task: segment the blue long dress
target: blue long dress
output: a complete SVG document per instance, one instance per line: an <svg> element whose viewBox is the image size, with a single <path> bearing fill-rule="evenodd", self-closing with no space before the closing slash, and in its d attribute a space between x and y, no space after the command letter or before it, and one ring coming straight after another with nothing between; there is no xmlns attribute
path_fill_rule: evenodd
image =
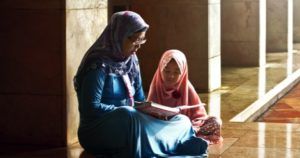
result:
<svg viewBox="0 0 300 158"><path fill-rule="evenodd" d="M206 152L207 146L207 142L201 139L196 137L191 125L190 120L185 115L178 115L167 121L157 119L140 112L131 106L128 106L130 100L128 96L125 84L121 76L113 73L107 72L105 64L91 66L88 72L81 76L79 76L80 80L77 91L78 101L79 101L80 123L78 131L79 140L84 149L94 154L109 155L113 155L116 157L140 158L157 157L165 157L175 155L201 155ZM134 100L141 101L145 99L142 87L140 74L132 79L134 91Z"/></svg>

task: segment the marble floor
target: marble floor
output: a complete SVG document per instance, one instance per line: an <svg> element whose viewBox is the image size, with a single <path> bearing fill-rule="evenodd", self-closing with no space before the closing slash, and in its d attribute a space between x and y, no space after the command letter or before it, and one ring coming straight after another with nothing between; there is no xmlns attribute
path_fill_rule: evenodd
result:
<svg viewBox="0 0 300 158"><path fill-rule="evenodd" d="M299 83L287 94L276 102L272 107L256 120L259 122L271 122L290 123L296 123L300 124L300 83Z"/></svg>
<svg viewBox="0 0 300 158"><path fill-rule="evenodd" d="M292 73L300 72L300 64L300 43L297 44L294 44L294 50L292 53L292 59L289 57L287 52L268 52L266 56L266 62L265 66L257 67L228 67L222 68L222 85L220 90L214 91L210 93L201 93L200 96L201 100L207 104L207 110L210 115L216 116L222 118L223 122L227 122L231 121L233 117L237 115L247 108L253 103L257 101L265 98L268 92L272 92L277 89L279 84L290 77ZM284 95L287 91L283 91L277 97ZM299 77L295 80L295 81L299 81Z"/></svg>
<svg viewBox="0 0 300 158"><path fill-rule="evenodd" d="M221 117L223 121L222 132L224 139L223 144L210 145L209 150L209 158L287 158L300 157L300 123L299 119L300 99L300 85L296 85L295 88L290 91L285 95L287 91L281 94L282 98L277 98L276 102L266 112L262 111L256 121L236 122L230 120L244 110L255 101L265 97L268 92L273 90L278 84L290 76L293 72L297 72L300 67L300 44L295 44L292 59L285 52L267 53L267 62L265 66L261 68L255 67L243 67L245 68L230 67L222 68L222 86L219 90L209 93L200 93L201 100L207 104L206 109L210 115ZM65 148L46 149L42 147L18 146L0 146L0 158L92 158L92 156L84 152L78 143Z"/></svg>

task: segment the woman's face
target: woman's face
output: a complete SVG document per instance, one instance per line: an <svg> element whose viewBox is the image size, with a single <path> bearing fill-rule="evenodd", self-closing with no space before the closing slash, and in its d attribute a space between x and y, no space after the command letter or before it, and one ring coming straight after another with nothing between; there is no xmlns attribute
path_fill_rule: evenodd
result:
<svg viewBox="0 0 300 158"><path fill-rule="evenodd" d="M123 55L126 57L128 57L133 54L137 52L137 51L141 46L142 43L143 45L146 41L145 36L146 32L140 32L136 33L129 37L124 40L122 47L123 51Z"/></svg>
<svg viewBox="0 0 300 158"><path fill-rule="evenodd" d="M181 76L181 73L179 68L178 65L174 59L171 59L170 61L163 70L162 73L162 78L166 87L171 88L178 82Z"/></svg>

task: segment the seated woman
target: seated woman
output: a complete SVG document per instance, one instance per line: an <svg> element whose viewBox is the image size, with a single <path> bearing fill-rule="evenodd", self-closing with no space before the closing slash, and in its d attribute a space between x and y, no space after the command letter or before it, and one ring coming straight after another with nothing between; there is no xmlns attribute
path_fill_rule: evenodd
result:
<svg viewBox="0 0 300 158"><path fill-rule="evenodd" d="M138 14L130 11L125 11L113 14L110 22L100 36L87 52L81 62L74 80L74 84L79 104L80 122L78 133L79 142L86 151L95 155L106 155L123 158L139 158L162 157L182 155L193 155L198 156L206 153L208 144L204 139L197 138L188 117L182 115L178 115L167 121L160 120L144 114L134 109L134 101L145 101L141 78L138 59L136 53L140 46L146 42L145 37L146 32L149 26L145 22Z"/></svg>
<svg viewBox="0 0 300 158"><path fill-rule="evenodd" d="M163 54L150 86L150 88L147 100L172 107L174 107L186 105L190 106L200 104L202 104L200 99L194 88L188 79L188 70L187 61L185 55L181 51L177 50L168 50ZM207 140L212 144L221 142L222 138L220 135L221 121L214 117L209 117L206 112L204 106L200 106L200 108L195 108L183 110L182 109L181 113L189 117L196 132L198 137L203 138Z"/></svg>

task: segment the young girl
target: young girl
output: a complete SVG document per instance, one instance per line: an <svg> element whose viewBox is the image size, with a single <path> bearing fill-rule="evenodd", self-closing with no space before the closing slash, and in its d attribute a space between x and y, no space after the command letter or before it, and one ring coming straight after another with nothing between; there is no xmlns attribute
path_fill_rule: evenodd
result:
<svg viewBox="0 0 300 158"><path fill-rule="evenodd" d="M152 81L150 88L148 97L148 101L152 101L154 102L172 107L176 107L185 105L189 105L187 106L202 104L200 99L193 86L188 79L188 72L187 61L185 55L181 51L172 49L174 50L169 50L164 53L161 59ZM222 141L222 137L220 135L220 131L221 121L214 117L209 117L203 105L199 108L195 108L181 111L182 114L187 115L190 119L196 132L198 137L204 138L212 144L218 143Z"/></svg>

